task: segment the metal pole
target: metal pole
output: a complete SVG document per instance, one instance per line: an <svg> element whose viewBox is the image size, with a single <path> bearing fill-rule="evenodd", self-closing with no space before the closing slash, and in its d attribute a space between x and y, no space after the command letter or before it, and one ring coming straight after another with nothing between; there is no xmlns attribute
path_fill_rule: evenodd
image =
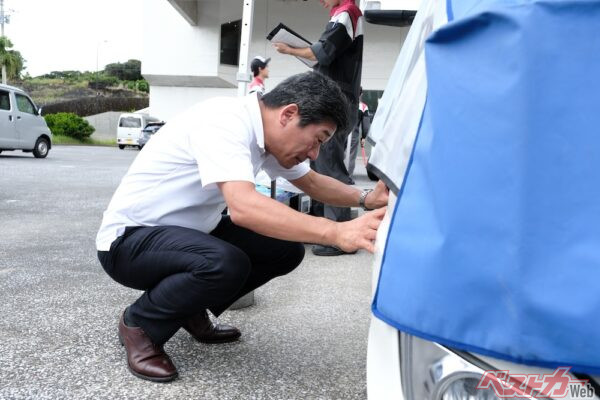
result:
<svg viewBox="0 0 600 400"><path fill-rule="evenodd" d="M242 97L246 95L247 84L250 80L250 76L248 72L248 58L252 27L254 0L243 0L243 7L242 26L239 59L239 67L237 75L238 87L238 97ZM244 308L254 304L254 291L251 291L239 299L228 308L234 310Z"/></svg>
<svg viewBox="0 0 600 400"><path fill-rule="evenodd" d="M1 32L0 36L4 36L4 26L5 22L4 5L4 0L0 0L0 16Z"/></svg>
<svg viewBox="0 0 600 400"><path fill-rule="evenodd" d="M248 72L248 64L249 48L251 39L253 16L254 0L243 0L243 10L242 25L240 49L239 60L239 67L237 75L238 87L238 96L241 97L246 95L247 84L250 80L250 76Z"/></svg>
<svg viewBox="0 0 600 400"><path fill-rule="evenodd" d="M99 69L98 65L99 63L99 50L100 42L97 43L96 60L96 82L95 86L96 92L96 97L98 97L98 87Z"/></svg>
<svg viewBox="0 0 600 400"><path fill-rule="evenodd" d="M98 108L99 100L99 91L98 87L99 81L99 49L101 44L106 43L107 43L107 40L104 40L97 42L96 61L96 82L95 86L96 94L96 104Z"/></svg>
<svg viewBox="0 0 600 400"><path fill-rule="evenodd" d="M1 32L0 37L4 37L4 26L5 22L4 5L4 0L0 0L0 20ZM1 66L2 82L2 84L6 85L7 83L7 76L6 78L7 72L6 67L3 63Z"/></svg>

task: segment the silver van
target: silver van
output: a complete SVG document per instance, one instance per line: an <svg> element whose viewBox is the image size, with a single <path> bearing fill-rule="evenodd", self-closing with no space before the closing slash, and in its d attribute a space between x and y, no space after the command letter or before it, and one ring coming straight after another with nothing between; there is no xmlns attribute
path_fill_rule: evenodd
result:
<svg viewBox="0 0 600 400"><path fill-rule="evenodd" d="M43 117L41 117L41 109L38 109L28 95L21 89L14 87L0 84L0 152L10 150L21 150L24 152L32 152L36 158L44 158L47 156L52 144L52 135Z"/></svg>

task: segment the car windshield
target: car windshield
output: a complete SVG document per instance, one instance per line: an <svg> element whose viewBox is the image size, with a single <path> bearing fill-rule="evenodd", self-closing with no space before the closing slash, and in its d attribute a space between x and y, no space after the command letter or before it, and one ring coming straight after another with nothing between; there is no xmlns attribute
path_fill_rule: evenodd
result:
<svg viewBox="0 0 600 400"><path fill-rule="evenodd" d="M159 125L150 125L143 129L147 132L154 133L159 130L161 126Z"/></svg>
<svg viewBox="0 0 600 400"><path fill-rule="evenodd" d="M125 117L121 118L119 123L119 127L134 128L140 128L141 126L141 120L140 118L132 117Z"/></svg>

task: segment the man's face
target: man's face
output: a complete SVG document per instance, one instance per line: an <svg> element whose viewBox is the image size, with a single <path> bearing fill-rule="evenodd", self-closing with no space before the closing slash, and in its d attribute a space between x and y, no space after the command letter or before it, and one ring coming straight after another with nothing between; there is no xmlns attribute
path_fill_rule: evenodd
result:
<svg viewBox="0 0 600 400"><path fill-rule="evenodd" d="M338 6L341 2L341 0L319 0L323 7L328 8L328 9L331 8Z"/></svg>
<svg viewBox="0 0 600 400"><path fill-rule="evenodd" d="M260 69L260 76L264 79L269 78L269 68L267 64L265 67Z"/></svg>
<svg viewBox="0 0 600 400"><path fill-rule="evenodd" d="M324 122L316 124L312 124L302 127L298 125L299 118L295 118L294 120L289 122L283 129L282 141L271 152L282 166L286 168L290 168L305 161L307 159L314 160L317 158L321 144L329 140L334 134L336 127L334 123L330 122Z"/></svg>

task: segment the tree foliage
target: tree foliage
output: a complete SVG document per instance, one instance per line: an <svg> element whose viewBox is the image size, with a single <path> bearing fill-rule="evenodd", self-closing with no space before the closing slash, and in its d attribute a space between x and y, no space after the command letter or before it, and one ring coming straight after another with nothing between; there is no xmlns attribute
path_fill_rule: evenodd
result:
<svg viewBox="0 0 600 400"><path fill-rule="evenodd" d="M99 74L90 78L88 85L89 88L98 89L106 89L106 88L118 85L119 81L117 77L109 75L103 74Z"/></svg>
<svg viewBox="0 0 600 400"><path fill-rule="evenodd" d="M143 78L141 74L141 61L133 59L131 59L124 63L112 63L105 66L104 73L107 75L117 77L119 80L132 81L142 80Z"/></svg>
<svg viewBox="0 0 600 400"><path fill-rule="evenodd" d="M0 67L5 67L7 76L6 79L14 79L19 77L24 67L25 61L22 56L20 52L15 50L11 50L13 46L12 42L5 36L0 36Z"/></svg>
<svg viewBox="0 0 600 400"><path fill-rule="evenodd" d="M52 71L49 73L38 76L38 78L47 79L60 79L64 81L71 82L76 82L84 80L88 81L93 80L94 76L94 72L89 72L87 71L83 72L72 70L67 70L65 71Z"/></svg>
<svg viewBox="0 0 600 400"><path fill-rule="evenodd" d="M90 89L101 90L122 85L128 89L148 93L149 91L149 86L148 82L144 80L141 74L141 61L133 59L131 59L124 63L113 63L106 65L103 70L94 72L88 71L83 72L71 70L61 71L54 71L39 76L32 79L59 79L66 83L85 82Z"/></svg>

